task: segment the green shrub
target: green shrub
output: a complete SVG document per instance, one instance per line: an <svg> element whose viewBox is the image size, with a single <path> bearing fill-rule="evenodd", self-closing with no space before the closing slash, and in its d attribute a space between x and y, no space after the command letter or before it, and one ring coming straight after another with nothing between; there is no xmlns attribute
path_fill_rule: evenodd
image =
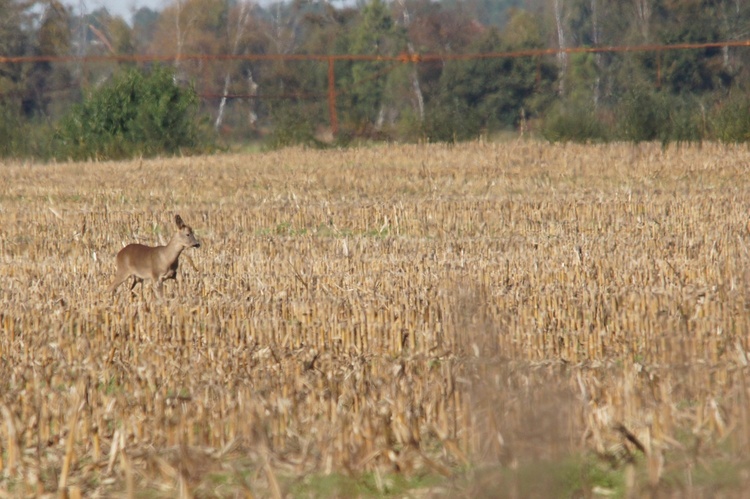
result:
<svg viewBox="0 0 750 499"><path fill-rule="evenodd" d="M478 137L482 131L479 117L476 112L459 100L448 100L437 105L426 112L424 123L424 134L427 141L432 142L444 142L451 143L469 140Z"/></svg>
<svg viewBox="0 0 750 499"><path fill-rule="evenodd" d="M48 159L50 154L52 127L46 120L39 118L28 118L23 116L19 110L6 102L0 102L0 137L0 157L9 158L27 158Z"/></svg>
<svg viewBox="0 0 750 499"><path fill-rule="evenodd" d="M617 112L619 128L619 137L634 142L652 141L658 138L660 129L664 126L666 121L661 108L654 92L641 88L635 88L626 93L619 105Z"/></svg>
<svg viewBox="0 0 750 499"><path fill-rule="evenodd" d="M667 120L666 126L659 135L659 139L663 144L675 142L679 143L686 142L700 142L706 134L701 106L693 99L689 95L684 98L680 96L671 95L667 100L667 108L666 112Z"/></svg>
<svg viewBox="0 0 750 499"><path fill-rule="evenodd" d="M543 121L541 133L544 138L552 142L567 142L567 141L584 143L605 141L607 137L606 129L597 118L590 103L578 102L569 102L553 107Z"/></svg>
<svg viewBox="0 0 750 499"><path fill-rule="evenodd" d="M198 150L200 143L196 115L198 100L193 88L182 88L174 82L172 70L158 67L147 73L132 69L120 75L109 84L95 90L61 120L55 138L55 155L60 158L81 159L117 159L140 156L170 155Z"/></svg>
<svg viewBox="0 0 750 499"><path fill-rule="evenodd" d="M0 106L0 135L3 139L0 143L0 156L5 157L17 157L23 155L29 146L24 128L24 123L19 114L12 109L7 104L3 103Z"/></svg>
<svg viewBox="0 0 750 499"><path fill-rule="evenodd" d="M710 122L711 133L712 137L722 142L729 143L736 143L747 142L750 138L750 98L746 95L733 95L720 105L711 113Z"/></svg>
<svg viewBox="0 0 750 499"><path fill-rule="evenodd" d="M704 132L702 122L702 114L699 104L687 95L678 95L663 91L657 91L641 88L636 88L627 93L621 102L617 111L619 127L618 131L620 138L634 142L653 141L660 141L664 144L672 142L690 142L702 140Z"/></svg>
<svg viewBox="0 0 750 499"><path fill-rule="evenodd" d="M305 111L304 106L282 106L272 112L274 127L265 142L265 147L272 150L295 145L303 145L318 148L326 147L324 143L315 137L315 129L316 123L315 119L310 116L312 114Z"/></svg>

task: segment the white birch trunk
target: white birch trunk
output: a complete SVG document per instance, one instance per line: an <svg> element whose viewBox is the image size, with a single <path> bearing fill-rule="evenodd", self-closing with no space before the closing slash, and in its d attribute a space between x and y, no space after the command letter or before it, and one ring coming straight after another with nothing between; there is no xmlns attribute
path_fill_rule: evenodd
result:
<svg viewBox="0 0 750 499"><path fill-rule="evenodd" d="M180 63L180 59L182 54L184 42L184 38L181 25L180 19L182 15L183 6L181 1L179 0L176 3L177 7L177 11L175 16L176 50L176 55L174 63L175 71L176 76L179 69Z"/></svg>
<svg viewBox="0 0 750 499"><path fill-rule="evenodd" d="M217 117L214 124L214 129L218 132L223 122L224 112L226 105L228 93L231 82L231 75L229 69L225 75L223 90L218 110Z"/></svg>
<svg viewBox="0 0 750 499"><path fill-rule="evenodd" d="M598 105L600 98L601 72L602 68L602 53L596 52L594 56L596 71L595 80L593 90L593 103L595 112L598 108ZM599 26L598 19L598 4L597 0L591 0L592 22L592 35L594 46L598 48L600 45Z"/></svg>
<svg viewBox="0 0 750 499"><path fill-rule="evenodd" d="M424 100L418 76L416 64L413 64L411 70L410 77L412 88L415 96L420 123L424 121ZM411 19L405 0L401 0L399 2L402 7L404 27L407 31L411 23ZM407 43L407 48L409 55L413 56L415 53L414 47L410 40Z"/></svg>
<svg viewBox="0 0 750 499"><path fill-rule="evenodd" d="M236 54L240 41L244 33L244 30L249 13L251 4L248 1L240 2L240 10L238 14L236 29L234 38L232 44L232 55ZM231 84L231 69L228 69L225 75L224 86L214 127L217 132L223 123L223 118L230 86Z"/></svg>
<svg viewBox="0 0 750 499"><path fill-rule="evenodd" d="M416 64L412 65L411 77L412 87L414 92L417 103L417 107L420 123L424 121L424 101L423 94L421 90L421 86L419 81L417 69ZM414 55L413 45L409 41L408 46L410 55Z"/></svg>
<svg viewBox="0 0 750 499"><path fill-rule="evenodd" d="M643 39L644 43L649 42L650 36L650 32L649 27L652 9L651 6L651 0L634 0L638 27Z"/></svg>
<svg viewBox="0 0 750 499"><path fill-rule="evenodd" d="M559 50L557 54L559 71L558 78L558 92L560 96L564 95L565 89L565 81L567 72L568 58L568 54L564 51L567 48L566 43L564 26L563 5L563 0L554 0L554 11L558 40Z"/></svg>
<svg viewBox="0 0 750 499"><path fill-rule="evenodd" d="M256 111L257 103L256 97L258 92L258 84L254 80L252 73L252 71L248 70L247 79L248 88L248 92L251 97L249 108L248 117L248 122L253 128L257 122L258 118Z"/></svg>

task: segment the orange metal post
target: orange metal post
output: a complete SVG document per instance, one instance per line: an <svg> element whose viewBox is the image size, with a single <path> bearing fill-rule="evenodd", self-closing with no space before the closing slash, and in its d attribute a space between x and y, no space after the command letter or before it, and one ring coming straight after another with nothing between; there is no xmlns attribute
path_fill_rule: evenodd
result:
<svg viewBox="0 0 750 499"><path fill-rule="evenodd" d="M662 77L661 72L661 53L657 51L656 55L657 61L657 78L656 87L659 88L661 87L661 81Z"/></svg>

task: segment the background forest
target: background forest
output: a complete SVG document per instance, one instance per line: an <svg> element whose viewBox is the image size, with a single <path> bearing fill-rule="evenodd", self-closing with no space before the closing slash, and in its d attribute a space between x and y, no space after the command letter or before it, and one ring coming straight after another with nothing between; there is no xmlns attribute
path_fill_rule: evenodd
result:
<svg viewBox="0 0 750 499"><path fill-rule="evenodd" d="M750 37L750 12L742 0L525 0L360 0L350 3L319 0L301 0L265 5L249 0L166 0L161 12L142 7L128 19L110 15L104 8L86 13L83 4L73 8L54 0L0 0L0 55L0 154L5 156L86 158L183 153L259 141L271 147L295 143L314 145L376 139L406 141L457 141L509 131L538 135L553 141L746 141L750 136L747 86L750 49L740 43ZM337 134L332 136L329 77L334 77ZM674 44L716 44L675 50L644 50ZM587 52L575 49L617 47L613 51ZM153 136L167 136L166 144L148 142ZM473 54L502 54L494 57L467 57ZM326 63L330 55L338 56L334 65Z"/></svg>

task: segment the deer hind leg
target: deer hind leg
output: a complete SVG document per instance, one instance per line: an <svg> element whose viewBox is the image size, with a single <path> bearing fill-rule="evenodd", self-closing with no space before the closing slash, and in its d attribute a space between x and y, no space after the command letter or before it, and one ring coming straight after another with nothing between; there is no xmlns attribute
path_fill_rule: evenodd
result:
<svg viewBox="0 0 750 499"><path fill-rule="evenodd" d="M115 290L130 276L126 273L118 271L115 276L113 283L109 287L107 291L114 294Z"/></svg>
<svg viewBox="0 0 750 499"><path fill-rule="evenodd" d="M132 295L133 291L137 284L141 283L141 295L143 291L143 284L144 280L134 275L133 278L134 278L132 283L130 287L130 291Z"/></svg>

